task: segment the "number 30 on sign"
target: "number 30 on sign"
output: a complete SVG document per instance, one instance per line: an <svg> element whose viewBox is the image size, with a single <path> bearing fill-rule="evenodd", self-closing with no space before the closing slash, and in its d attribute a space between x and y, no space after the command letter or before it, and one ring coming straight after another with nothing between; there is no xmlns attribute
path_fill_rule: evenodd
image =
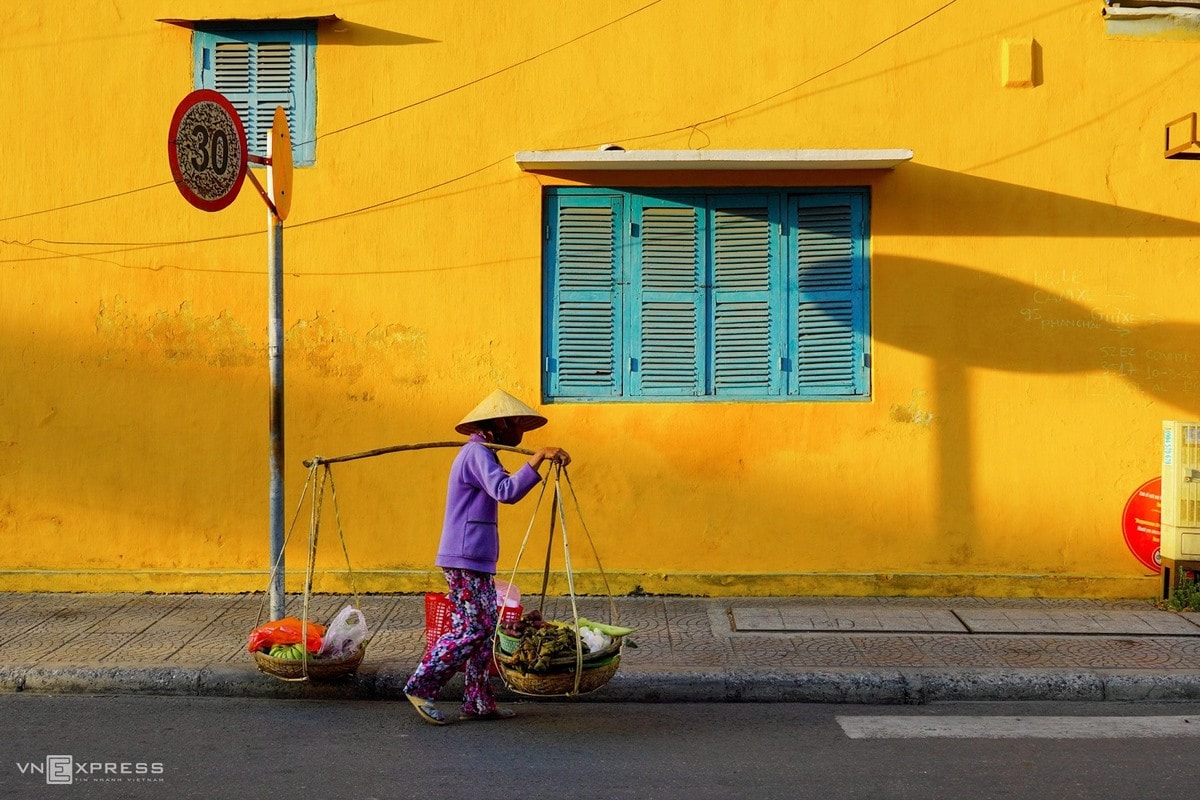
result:
<svg viewBox="0 0 1200 800"><path fill-rule="evenodd" d="M178 188L188 202L205 211L218 211L229 205L236 197L245 178L247 166L247 146L243 125L234 107L224 96L213 90L201 89L188 94L176 109L172 118L168 138L168 153L172 175Z"/></svg>

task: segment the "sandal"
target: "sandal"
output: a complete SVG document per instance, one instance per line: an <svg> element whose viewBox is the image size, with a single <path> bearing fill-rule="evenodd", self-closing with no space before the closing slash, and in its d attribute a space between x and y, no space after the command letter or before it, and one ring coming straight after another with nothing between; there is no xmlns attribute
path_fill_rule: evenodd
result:
<svg viewBox="0 0 1200 800"><path fill-rule="evenodd" d="M490 712L481 714L464 712L459 715L459 721L475 721L498 720L511 719L516 717L515 711L505 708L496 708Z"/></svg>
<svg viewBox="0 0 1200 800"><path fill-rule="evenodd" d="M405 696L414 707L421 718L425 721L431 724L440 726L448 724L448 721L440 710L435 707L431 701L411 695L405 694Z"/></svg>

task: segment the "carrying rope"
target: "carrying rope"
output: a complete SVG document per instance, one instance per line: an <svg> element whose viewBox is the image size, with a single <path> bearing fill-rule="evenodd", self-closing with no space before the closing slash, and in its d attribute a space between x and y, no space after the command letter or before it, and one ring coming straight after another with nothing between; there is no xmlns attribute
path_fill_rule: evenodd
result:
<svg viewBox="0 0 1200 800"><path fill-rule="evenodd" d="M329 489L339 541L344 555L352 593L355 599L355 607L362 608L357 590L341 520L331 465L396 452L434 448L461 448L465 442L447 441L398 445L357 453L327 458L318 455L302 463L308 468L308 475L282 547L273 564L269 575L268 590L260 604L256 621L256 627L262 623L264 608L282 564L285 552L294 532L306 499L312 492L304 590L302 604L302 678L291 678L276 676L284 680L303 681L308 679L308 625L312 585L326 485ZM489 448L516 452L525 455L533 455L532 451L508 446L485 443Z"/></svg>
<svg viewBox="0 0 1200 800"><path fill-rule="evenodd" d="M345 559L347 571L356 608L361 608L361 600L357 591L356 583L347 548L336 495L336 489L330 463L318 457L306 463L309 467L308 476L283 545L270 572L268 587L272 586L282 563L284 554L303 509L305 499L311 491L310 523L301 621L302 651L301 668L303 677L293 678L274 676L287 681L304 681L309 679L308 666L310 659L308 647L308 624L316 553L327 484L332 503L337 533ZM255 626L261 625L264 608L270 593L269 587L260 604Z"/></svg>
<svg viewBox="0 0 1200 800"><path fill-rule="evenodd" d="M275 677L291 681L308 681L308 624L316 553L327 485L333 507L334 519L356 607L361 605L344 535L331 465L398 452L436 448L461 448L466 442L446 441L399 445L334 457L316 456L302 463L308 468L308 475L282 547L270 572L268 587L272 586L282 564L284 554L294 532L306 499L311 496L308 544L302 610L302 678ZM529 543L540 507L553 477L553 487L546 555L538 611L544 611L549 583L556 525L561 529L565 573L575 632L575 675L573 689L562 696L579 696L583 669L583 651L579 631L579 617L566 521L565 498L561 482L564 477L574 510L593 555L604 586L608 601L610 622L619 624L619 612L614 601L608 579L585 521L567 469L555 461L550 474L540 481L541 489L519 549L501 608L506 607L522 558ZM526 449L484 442L487 448L532 456L535 452ZM493 635L494 653L499 650L498 636L503 615L498 613L496 630ZM256 627L261 624L264 608L270 593L269 589L259 606ZM522 694L536 696L512 686L501 668L501 676L510 690Z"/></svg>
<svg viewBox="0 0 1200 800"><path fill-rule="evenodd" d="M583 647L579 632L579 617L567 527L562 480L564 476L574 505L574 509L589 544L603 582L608 600L610 620L615 624L619 623L619 614L598 554L585 522L566 467L554 462L552 470L542 482L542 488L517 554L509 582L510 588L514 582L523 556L529 543L546 490L553 477L553 487L546 556L538 611L544 612L549 582L556 524L561 530L565 573L575 633L575 664L573 688L561 696L572 697L579 696L583 671ZM523 691L509 681L499 658L494 656L506 685L511 691L529 696L547 696ZM493 653L499 652L499 636L502 614L497 617L497 627L493 637ZM508 595L507 591L501 607L507 607Z"/></svg>

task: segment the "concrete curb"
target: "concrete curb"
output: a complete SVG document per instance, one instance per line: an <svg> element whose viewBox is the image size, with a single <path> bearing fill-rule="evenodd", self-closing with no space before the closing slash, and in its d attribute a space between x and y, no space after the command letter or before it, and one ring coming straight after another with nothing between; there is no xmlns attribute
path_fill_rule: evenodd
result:
<svg viewBox="0 0 1200 800"><path fill-rule="evenodd" d="M622 671L597 692L572 700L576 702L790 702L846 704L920 704L960 701L1200 701L1200 671L1165 674L1055 670L985 670L968 671L892 670L822 670L800 673L761 671ZM0 693L172 695L284 699L399 700L409 671L374 667L332 682L287 682L262 673L250 665L219 664L175 667L50 665L25 667L0 667ZM460 675L447 686L442 698L449 701L462 697ZM498 695L508 701L529 699L501 687Z"/></svg>

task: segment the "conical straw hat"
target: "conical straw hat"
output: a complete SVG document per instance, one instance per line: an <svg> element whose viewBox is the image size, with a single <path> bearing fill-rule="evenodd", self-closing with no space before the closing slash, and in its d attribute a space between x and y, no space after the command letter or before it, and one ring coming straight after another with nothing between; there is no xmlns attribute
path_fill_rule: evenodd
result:
<svg viewBox="0 0 1200 800"><path fill-rule="evenodd" d="M526 404L504 391L498 388L462 419L455 429L460 433L465 434L477 433L479 429L478 423L488 420L500 418L512 418L523 431L528 431L545 425L548 420Z"/></svg>

